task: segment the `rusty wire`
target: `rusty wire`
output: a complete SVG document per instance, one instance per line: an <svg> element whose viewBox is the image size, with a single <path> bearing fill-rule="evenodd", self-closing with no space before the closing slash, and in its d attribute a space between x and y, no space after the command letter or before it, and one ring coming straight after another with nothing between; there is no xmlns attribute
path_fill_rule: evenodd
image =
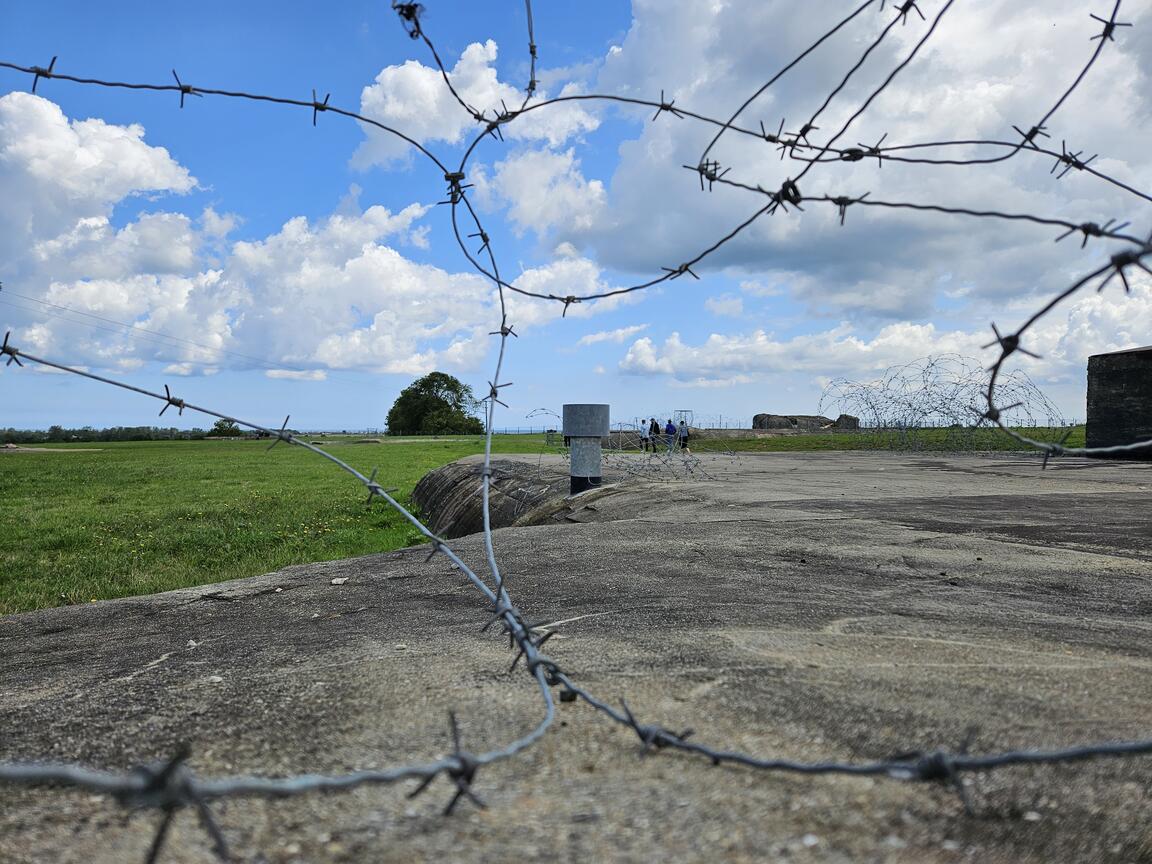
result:
<svg viewBox="0 0 1152 864"><path fill-rule="evenodd" d="M691 730L676 731L637 719L625 702L618 708L585 689L540 649L549 636L528 622L512 601L507 579L496 558L490 514L492 433L502 390L512 384L501 379L509 337L516 337L505 302L505 290L570 305L645 289L685 276L698 277L693 268L761 218L816 203L834 205L842 218L851 205L937 212L972 218L1023 221L1080 235L1084 243L1096 237L1125 244L1108 262L1061 291L1016 330L1005 335L993 327L1000 355L990 370L982 416L1019 441L1046 454L1115 455L1149 447L1152 442L1105 448L1071 448L1027 438L1005 425L1010 407L997 407L996 388L1008 357L1028 350L1021 345L1023 334L1061 302L1093 283L1101 290L1117 278L1128 289L1127 273L1135 267L1151 273L1152 239L1121 233L1123 226L925 203L885 201L859 195L803 195L797 181L820 163L868 159L947 165L978 165L1031 153L1055 159L1053 170L1085 172L1149 201L1152 197L1091 167L1080 151L1042 149L1037 139L1047 136L1046 124L1081 83L1118 29L1119 0L1108 19L1090 16L1103 25L1090 59L1049 111L1021 134L1022 141L945 141L836 148L836 142L916 56L954 0L945 2L914 47L832 137L820 145L808 141L816 120L895 25L916 24L910 13L926 18L913 0L904 1L837 87L796 134L738 127L734 123L749 105L835 33L857 19L875 0L864 2L774 76L726 121L696 113L663 94L655 101L607 94L566 96L536 100L536 47L530 2L526 2L531 77L520 107L470 106L459 95L422 20L422 4L393 2L393 9L410 36L427 46L452 96L482 128L466 149L455 171L412 137L372 118L330 104L329 97L301 99L194 86L172 73L175 84L130 83L70 75L56 70L56 57L45 67L0 61L0 67L32 76L32 92L43 81L179 94L181 108L187 96L213 96L306 108L314 126L322 112L352 118L405 140L443 172L454 234L465 258L497 288L500 306L498 359L484 401L486 429L482 482L485 559L491 573L491 585L374 480L287 430L288 418L278 429L244 421L165 393L150 391L23 352L5 334L0 355L9 364L37 363L161 400L165 407L203 413L263 432L279 442L306 448L345 471L407 519L431 543L431 555L442 554L459 567L486 602L490 619L484 630L499 624L516 656L541 692L545 715L529 733L496 750L474 755L464 749L456 716L450 716L452 754L433 762L329 776L312 774L273 778L244 775L213 779L198 778L187 766L188 752L182 748L165 761L124 772L97 771L71 764L0 762L0 781L19 784L66 786L110 793L124 806L154 809L162 814L145 860L158 860L176 810L194 809L220 860L230 860L225 837L209 808L210 802L234 796L284 796L417 779L419 794L438 776L445 776L455 788L446 813L465 798L482 805L473 788L479 770L488 764L513 757L534 744L550 728L555 712L552 689L558 687L561 701L581 701L637 735L644 752L669 749L701 755L715 764L731 763L765 771L876 776L947 784L959 792L966 810L971 810L960 774L1023 765L1152 754L1152 739L1099 743L1047 751L1025 750L971 756L965 749L917 752L878 762L806 762L757 757L690 741ZM702 188L724 183L768 198L765 203L700 252L635 285L594 294L559 296L526 290L503 278L489 236L467 193L467 165L483 138L501 139L501 128L528 113L579 99L655 109L654 122L663 114L716 126L719 131L695 167ZM800 173L775 184L743 183L727 176L729 169L708 158L713 145L727 132L753 137L781 149L782 155L803 165ZM960 145L978 145L1008 150L995 158L941 159L901 156L907 150L947 148ZM474 253L465 241L479 237L482 246Z"/></svg>

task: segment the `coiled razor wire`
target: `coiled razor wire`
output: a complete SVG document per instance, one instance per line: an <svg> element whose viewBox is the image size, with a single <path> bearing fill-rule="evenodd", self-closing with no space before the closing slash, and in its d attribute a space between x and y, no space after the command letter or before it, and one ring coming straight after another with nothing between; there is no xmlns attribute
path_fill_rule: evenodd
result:
<svg viewBox="0 0 1152 864"><path fill-rule="evenodd" d="M194 86L172 73L175 84L129 83L71 75L56 70L56 57L46 67L0 61L0 67L31 75L33 93L41 81L177 94L182 109L188 96L217 97L301 107L310 112L313 126L323 112L349 117L405 140L443 172L454 233L464 258L497 287L500 306L498 357L485 402L486 435L481 487L484 507L484 546L491 584L473 571L448 544L425 527L370 476L288 432L287 418L279 428L266 427L191 404L170 392L153 392L23 352L5 334L0 353L10 364L37 363L158 399L168 408L198 412L266 433L278 442L304 447L350 474L369 491L369 501L381 497L431 542L430 558L441 553L459 567L486 602L490 618L483 630L499 625L515 654L512 669L522 663L541 694L544 714L532 731L502 748L475 755L465 749L455 715L450 716L453 753L434 762L334 775L199 777L187 766L188 751L183 748L164 761L125 772L98 771L73 764L0 762L0 783L73 787L111 794L121 805L158 810L161 815L145 861L158 861L177 810L194 809L222 862L230 859L226 837L211 811L213 801L238 796L281 797L417 779L416 795L442 775L455 789L444 812L451 812L464 797L482 807L473 787L482 767L519 755L546 734L556 714L551 688L558 688L561 701L580 701L635 733L645 751L668 749L698 754L717 764L736 764L765 771L886 777L949 784L972 811L961 774L1026 764L1046 764L1152 754L1152 739L1099 743L1054 750L1028 750L979 755L944 750L917 752L878 762L806 762L756 757L691 741L692 732L640 721L624 702L619 709L586 690L540 649L551 635L528 622L513 602L495 555L490 518L492 428L502 389L512 385L501 379L508 339L517 336L508 317L505 290L563 304L564 310L575 303L643 290L687 276L698 277L693 268L762 218L804 210L804 205L835 206L842 222L851 206L893 208L1028 223L1062 230L1059 240L1072 235L1119 244L1107 262L1062 290L1012 333L993 328L998 355L984 390L984 418L1020 442L1046 454L1120 455L1150 449L1152 441L1090 450L1030 439L1006 425L1012 406L998 407L997 386L1009 380L1003 364L1016 352L1029 353L1022 343L1025 333L1060 303L1091 285L1103 290L1117 279L1129 291L1128 275L1136 268L1151 274L1152 238L1123 233L1126 224L1070 221L1041 215L953 207L932 203L877 200L867 193L803 195L798 185L816 165L831 161L913 162L945 166L973 166L1023 157L1054 159L1053 173L1083 172L1147 202L1152 196L1102 172L1062 143L1060 152L1041 146L1049 122L1126 23L1117 20L1122 0L1116 0L1109 17L1090 15L1098 27L1090 56L1069 85L1035 123L1015 128L1018 140L912 142L841 147L836 143L916 56L955 1L944 2L929 22L916 0L887 5L884 0L866 0L775 74L727 121L696 113L661 94L659 101L584 93L534 101L537 52L530 0L525 0L531 74L521 106L477 109L463 102L424 25L422 4L393 1L392 6L408 34L426 45L450 92L481 128L454 170L423 145L400 130L318 98L302 99ZM746 190L760 199L756 209L710 245L644 282L596 294L559 296L526 290L502 278L490 239L468 195L467 165L483 138L502 139L502 128L526 113L574 101L597 101L654 109L653 123L665 116L717 126L717 140L726 133L750 136L778 149L786 165L804 165L797 174L767 185L737 180L705 150L696 166L684 166L698 175L702 191L719 183ZM794 132L735 125L744 111L834 34L858 21L870 7L890 16L824 103ZM918 17L925 29L919 40L840 128L823 144L810 143L816 120L898 24L916 26ZM976 146L999 154L965 159L908 156L920 150L945 152L957 146ZM481 242L475 252L466 240Z"/></svg>
<svg viewBox="0 0 1152 864"><path fill-rule="evenodd" d="M602 450L602 463L613 476L663 481L694 479L719 480L718 476L706 468L703 460L691 451L691 447L699 447L701 441L705 442L703 450L709 454L709 464L716 465L719 457L727 457L729 464L734 464L737 453L724 443L727 439L722 435L713 435L707 430L692 428L689 449L680 448L678 434L673 436L671 446L665 433L649 437L646 429L635 423L622 423L609 432ZM535 477L544 477L543 456L547 453L558 455L565 466L570 464L570 452L566 446L560 446L559 433L553 433L550 442L547 437L538 455ZM547 408L536 408L525 416L529 419L548 415L562 421L559 414Z"/></svg>
<svg viewBox="0 0 1152 864"><path fill-rule="evenodd" d="M719 457L726 456L729 463L735 462L736 452L723 444L724 438L709 435L706 429L691 428L687 447L681 447L679 431L670 436L663 432L649 436L646 430L634 423L624 423L610 433L602 455L603 464L620 476L661 481L697 479L718 480L718 476L705 467L705 462L690 449L700 447L701 441L707 442L704 448L710 456L709 465L719 464Z"/></svg>
<svg viewBox="0 0 1152 864"><path fill-rule="evenodd" d="M862 383L839 377L830 382L821 393L818 414L845 413L858 417L861 422L860 438L874 442L875 446L903 449L979 450L994 446L997 442L989 437L993 430L979 407L987 384L988 372L978 360L954 353L933 355L888 369L876 380ZM1012 400L1011 408L1003 410L1003 422L1012 427L1059 429L1067 425L1061 413L1023 370L1014 370L1000 380L1000 392Z"/></svg>

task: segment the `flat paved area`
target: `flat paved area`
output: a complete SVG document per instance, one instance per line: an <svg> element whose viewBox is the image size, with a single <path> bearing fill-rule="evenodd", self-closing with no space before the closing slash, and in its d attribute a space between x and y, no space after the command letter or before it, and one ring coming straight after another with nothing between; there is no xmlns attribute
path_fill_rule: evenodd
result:
<svg viewBox="0 0 1152 864"><path fill-rule="evenodd" d="M623 697L643 721L694 730L699 741L764 757L868 760L969 742L972 753L1152 736L1152 464L1060 459L1041 472L1036 457L816 453L707 456L692 479L631 479L571 502L554 502L533 525L497 530L496 549L515 600L531 621L559 622L545 649L575 680L616 705ZM457 711L468 749L496 748L529 730L542 714L541 699L523 670L509 676L507 641L479 629L486 619L483 599L445 559L417 548L161 595L0 618L0 759L76 760L95 767L124 768L167 755L187 741L197 774L331 772L426 761L448 752L447 712ZM283 800L229 801L215 811L239 861L422 861L1152 862L1152 756L968 775L973 818L945 786L864 778L768 774L665 751L641 758L637 738L579 703L559 705L555 727L523 756L479 772L475 788L489 809L462 804L450 819L440 815L452 788L441 778L419 799L405 799L413 784ZM108 795L10 787L0 790L0 861L143 862L158 815L125 815ZM178 814L163 861L214 861L192 814ZM465 559L483 570L479 536L453 541Z"/></svg>

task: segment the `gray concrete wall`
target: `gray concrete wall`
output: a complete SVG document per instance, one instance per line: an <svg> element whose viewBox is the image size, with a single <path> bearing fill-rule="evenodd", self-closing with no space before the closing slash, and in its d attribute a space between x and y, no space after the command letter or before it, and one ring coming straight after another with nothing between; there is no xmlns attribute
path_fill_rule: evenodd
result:
<svg viewBox="0 0 1152 864"><path fill-rule="evenodd" d="M1098 355L1089 358L1088 369L1086 444L1090 447L1114 446L1152 438L1152 348ZM1152 458L1152 453L1145 453L1142 458Z"/></svg>

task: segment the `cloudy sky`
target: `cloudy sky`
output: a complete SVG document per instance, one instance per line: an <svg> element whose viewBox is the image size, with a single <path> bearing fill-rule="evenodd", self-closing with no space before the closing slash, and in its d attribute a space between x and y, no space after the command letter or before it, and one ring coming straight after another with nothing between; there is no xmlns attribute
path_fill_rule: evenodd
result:
<svg viewBox="0 0 1152 864"><path fill-rule="evenodd" d="M108 89L48 80L0 68L0 327L26 352L82 367L257 421L314 429L377 428L401 387L437 368L485 390L494 357L499 298L456 246L441 169L401 139L334 114L296 107L202 97ZM700 421L747 422L756 411L813 413L831 378L873 379L890 366L949 351L992 361L990 323L1012 330L1050 297L1124 247L1114 241L1066 239L1050 226L866 207L850 207L842 227L835 207L808 204L759 219L684 276L649 290L571 306L513 296L508 309L519 337L510 343L500 426L528 426L532 412L571 401L609 401L615 421L691 408ZM570 100L527 112L471 152L465 179L505 279L523 289L562 296L604 292L646 281L694 257L764 206L763 195L721 184L706 192L693 171L716 128L684 116L592 100ZM324 8L265 0L176 6L139 1L104 4L0 4L0 59L74 75L131 82L173 83L172 70L193 86L329 101L398 129L455 168L481 129L451 96L422 41L410 39L387 3L349 1ZM658 101L711 117L728 117L770 77L860 3L783 0L591 0L534 4L540 98L603 93ZM1114 0L955 0L917 56L842 136L841 146L983 139L1015 141L1049 109L1087 61ZM811 167L801 192L1029 213L1079 222L1129 221L1134 235L1152 232L1152 204L1081 171L1057 180L1050 157L1023 151L1008 161L978 167L837 161ZM1100 155L1091 165L1137 190L1152 190L1152 2L1124 0L1115 41L1049 124L1042 146ZM1031 331L1022 365L1068 418L1083 418L1086 359L1094 353L1152 343L1152 283L1135 277L1128 297L1118 286L1072 298ZM462 98L481 112L519 105L529 76L525 4L427 1L424 24ZM75 377L12 367L0 371L0 426L135 425L153 422L156 405ZM740 122L750 128L799 130L897 13L877 1L745 109ZM893 28L819 118L808 140L821 145L852 116L928 30L947 0L918 0L922 13ZM762 139L727 133L709 153L733 180L772 191L807 167ZM916 152L945 159L1003 155L1004 149L965 145Z"/></svg>

